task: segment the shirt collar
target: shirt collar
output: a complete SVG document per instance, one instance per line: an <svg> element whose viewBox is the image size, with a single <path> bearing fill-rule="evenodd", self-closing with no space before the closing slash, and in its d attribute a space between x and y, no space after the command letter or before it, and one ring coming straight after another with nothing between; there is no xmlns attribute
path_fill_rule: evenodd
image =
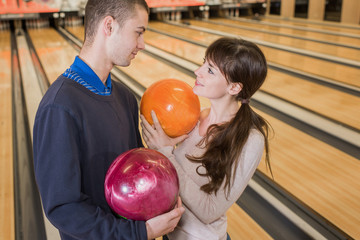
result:
<svg viewBox="0 0 360 240"><path fill-rule="evenodd" d="M78 56L76 56L75 59L74 63L70 67L72 71L76 72L81 78L98 91L103 93L105 92L109 92L111 93L112 84L111 83L111 75L108 76L106 82L106 87L101 80L91 68Z"/></svg>

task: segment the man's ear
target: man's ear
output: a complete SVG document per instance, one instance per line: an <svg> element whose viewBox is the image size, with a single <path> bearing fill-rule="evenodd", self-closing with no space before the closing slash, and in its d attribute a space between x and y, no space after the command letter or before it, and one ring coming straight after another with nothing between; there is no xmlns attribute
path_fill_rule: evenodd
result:
<svg viewBox="0 0 360 240"><path fill-rule="evenodd" d="M106 36L110 36L113 33L114 29L114 22L115 22L114 18L110 16L107 16L103 19L102 24L103 32L104 32Z"/></svg>
<svg viewBox="0 0 360 240"><path fill-rule="evenodd" d="M236 95L242 90L243 86L241 83L231 83L229 84L228 93L231 95Z"/></svg>

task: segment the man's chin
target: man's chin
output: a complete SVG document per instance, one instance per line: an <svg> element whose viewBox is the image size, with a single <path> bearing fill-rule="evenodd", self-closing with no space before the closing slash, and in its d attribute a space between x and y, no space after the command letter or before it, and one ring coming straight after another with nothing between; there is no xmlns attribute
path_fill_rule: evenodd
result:
<svg viewBox="0 0 360 240"><path fill-rule="evenodd" d="M122 67L127 67L131 64L131 60L127 61L129 62L124 62L120 64L117 64L117 66Z"/></svg>

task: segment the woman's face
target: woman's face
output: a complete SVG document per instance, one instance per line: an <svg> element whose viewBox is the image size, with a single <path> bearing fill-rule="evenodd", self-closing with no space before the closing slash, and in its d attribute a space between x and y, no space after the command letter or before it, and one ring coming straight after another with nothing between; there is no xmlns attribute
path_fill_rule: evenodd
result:
<svg viewBox="0 0 360 240"><path fill-rule="evenodd" d="M225 77L214 63L206 59L205 58L203 65L195 71L196 79L195 86L193 87L193 91L196 95L208 98L209 99L216 99L224 97L224 95L228 95L228 91L229 85Z"/></svg>

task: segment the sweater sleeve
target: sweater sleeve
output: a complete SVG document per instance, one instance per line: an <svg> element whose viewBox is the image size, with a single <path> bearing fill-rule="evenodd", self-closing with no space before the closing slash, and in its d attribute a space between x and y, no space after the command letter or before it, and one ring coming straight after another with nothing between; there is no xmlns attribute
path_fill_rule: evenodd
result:
<svg viewBox="0 0 360 240"><path fill-rule="evenodd" d="M81 172L80 165L81 153L79 149L79 133L79 125L71 114L61 107L55 106L51 106L39 111L36 117L34 128L34 170L44 209L46 215L53 225L58 228L61 232L78 239L147 239L145 223L141 221L134 221L122 219L118 219L111 214L105 212L93 202L91 198L83 193L81 187Z"/></svg>
<svg viewBox="0 0 360 240"><path fill-rule="evenodd" d="M187 175L179 161L189 161L185 156L181 159L175 159L172 147L165 147L159 150L168 157L175 167L179 176L180 186L180 195L183 202L189 210L194 213L199 220L206 224L212 223L223 215L240 196L246 187L254 173L261 159L264 146L264 139L260 133L253 131L250 136L244 147L240 157L233 185L232 184L229 195L227 199L223 187L218 190L217 194L208 194L201 190L200 189L201 185L197 184L192 178Z"/></svg>
<svg viewBox="0 0 360 240"><path fill-rule="evenodd" d="M139 110L137 102L135 97L133 95L132 98L132 104L133 120L138 128L139 130L140 125L139 124ZM140 131L138 130L136 132L136 136L138 144L137 143L138 147L144 147L140 133Z"/></svg>

